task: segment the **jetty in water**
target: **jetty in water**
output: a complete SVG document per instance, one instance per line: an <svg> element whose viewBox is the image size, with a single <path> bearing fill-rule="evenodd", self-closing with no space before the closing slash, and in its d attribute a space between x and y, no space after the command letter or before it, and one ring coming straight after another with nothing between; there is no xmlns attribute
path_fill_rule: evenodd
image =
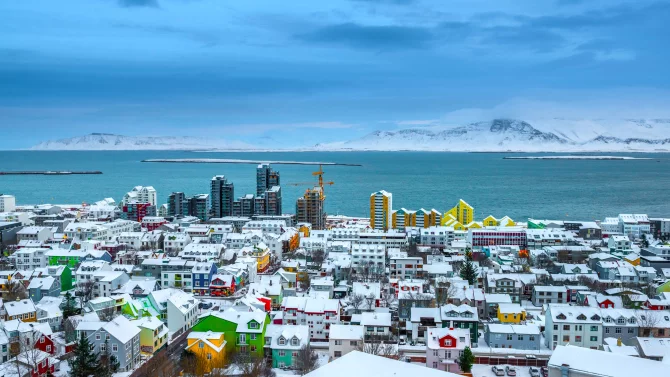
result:
<svg viewBox="0 0 670 377"><path fill-rule="evenodd" d="M104 174L100 171L6 171L4 172L0 172L0 176L3 175L97 175Z"/></svg>

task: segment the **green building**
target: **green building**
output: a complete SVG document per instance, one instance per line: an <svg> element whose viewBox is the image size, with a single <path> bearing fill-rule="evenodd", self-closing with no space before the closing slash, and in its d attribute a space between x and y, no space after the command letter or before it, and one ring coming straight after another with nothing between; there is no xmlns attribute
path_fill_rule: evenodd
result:
<svg viewBox="0 0 670 377"><path fill-rule="evenodd" d="M479 321L477 308L472 307L464 304L459 306L448 304L440 307L440 314L443 328L456 328L469 329L471 334L471 340L473 344L478 341L478 331Z"/></svg>
<svg viewBox="0 0 670 377"><path fill-rule="evenodd" d="M73 280L73 276L71 268L65 265L61 265L57 266L50 266L46 268L46 274L60 280L61 286L61 292L69 291L74 287Z"/></svg>
<svg viewBox="0 0 670 377"><path fill-rule="evenodd" d="M226 352L237 352L248 353L260 357L264 357L264 346L266 329L270 321L269 316L264 312L259 310L252 312L240 312L230 309L224 312L214 312L200 319L198 323L192 328L192 332L223 332L226 343Z"/></svg>
<svg viewBox="0 0 670 377"><path fill-rule="evenodd" d="M309 337L310 333L308 325L278 325L270 324L267 328L265 336L265 342L266 354L272 353L272 368L290 368L295 366L295 356L300 349L304 346L309 345Z"/></svg>

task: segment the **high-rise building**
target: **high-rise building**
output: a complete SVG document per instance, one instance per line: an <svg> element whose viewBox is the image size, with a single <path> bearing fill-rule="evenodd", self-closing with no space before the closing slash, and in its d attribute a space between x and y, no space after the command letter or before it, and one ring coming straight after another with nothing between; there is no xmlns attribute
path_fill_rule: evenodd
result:
<svg viewBox="0 0 670 377"><path fill-rule="evenodd" d="M129 192L125 194L121 205L125 205L132 202L147 203L151 204L153 206L157 206L157 193L153 186L136 186Z"/></svg>
<svg viewBox="0 0 670 377"><path fill-rule="evenodd" d="M188 201L185 194L182 192L174 192L169 195L167 203L168 207L167 216L185 216L189 215L188 210L189 210Z"/></svg>
<svg viewBox="0 0 670 377"><path fill-rule="evenodd" d="M203 221L209 221L209 211L211 206L209 194L198 194L188 199L188 215L196 217Z"/></svg>
<svg viewBox="0 0 670 377"><path fill-rule="evenodd" d="M224 175L220 175L212 178L211 185L211 201L213 216L216 218L232 216L233 212L234 192L234 186L232 182L228 182Z"/></svg>
<svg viewBox="0 0 670 377"><path fill-rule="evenodd" d="M232 216L241 217L250 217L254 215L255 211L255 196L252 194L248 194L244 196L233 202L233 209Z"/></svg>
<svg viewBox="0 0 670 377"><path fill-rule="evenodd" d="M324 211L324 200L321 187L314 187L313 189L309 189L305 192L304 196L298 199L296 203L296 220L298 223L303 222L311 223L313 230L321 230L325 229L326 223L326 214Z"/></svg>
<svg viewBox="0 0 670 377"><path fill-rule="evenodd" d="M370 200L370 224L371 228L385 231L392 228L392 194L383 190L371 194Z"/></svg>
<svg viewBox="0 0 670 377"><path fill-rule="evenodd" d="M274 216L278 216L282 215L282 197L281 186L275 185L266 190L264 195L265 199L265 214Z"/></svg>
<svg viewBox="0 0 670 377"><path fill-rule="evenodd" d="M14 212L16 208L16 200L14 196L10 195L6 195L0 194L0 212Z"/></svg>
<svg viewBox="0 0 670 377"><path fill-rule="evenodd" d="M270 164L260 164L257 168L257 174L256 179L257 181L256 196L263 196L266 190L268 190L274 186L280 186L280 177L279 172L273 170Z"/></svg>
<svg viewBox="0 0 670 377"><path fill-rule="evenodd" d="M131 202L123 205L121 215L122 220L129 220L137 222L142 222L144 217L151 217L156 216L157 212L157 208L149 203Z"/></svg>

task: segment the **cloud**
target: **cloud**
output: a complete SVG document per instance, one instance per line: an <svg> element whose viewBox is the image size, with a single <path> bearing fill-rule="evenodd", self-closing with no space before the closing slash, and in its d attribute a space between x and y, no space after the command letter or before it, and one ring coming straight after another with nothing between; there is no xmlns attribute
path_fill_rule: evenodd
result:
<svg viewBox="0 0 670 377"><path fill-rule="evenodd" d="M407 26L375 26L363 25L355 23L343 23L339 24L326 26L305 34L300 34L296 36L299 40L312 43L321 44L340 45L362 49L383 50L414 49L423 48L428 46L433 39L433 34L429 29Z"/></svg>
<svg viewBox="0 0 670 377"><path fill-rule="evenodd" d="M119 5L123 7L153 7L157 8L159 6L157 0L118 0Z"/></svg>

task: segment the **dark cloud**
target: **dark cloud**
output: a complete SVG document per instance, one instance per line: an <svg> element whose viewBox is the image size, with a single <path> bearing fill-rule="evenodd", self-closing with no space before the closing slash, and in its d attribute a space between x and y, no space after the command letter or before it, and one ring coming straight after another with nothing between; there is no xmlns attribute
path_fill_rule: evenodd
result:
<svg viewBox="0 0 670 377"><path fill-rule="evenodd" d="M417 27L395 26L370 26L353 23L345 23L334 25L326 26L305 34L295 36L301 40L312 43L342 45L361 49L384 50L411 49L424 48L430 44L434 36L431 30Z"/></svg>
<svg viewBox="0 0 670 377"><path fill-rule="evenodd" d="M118 0L119 5L123 7L158 7L158 1L156 0Z"/></svg>

